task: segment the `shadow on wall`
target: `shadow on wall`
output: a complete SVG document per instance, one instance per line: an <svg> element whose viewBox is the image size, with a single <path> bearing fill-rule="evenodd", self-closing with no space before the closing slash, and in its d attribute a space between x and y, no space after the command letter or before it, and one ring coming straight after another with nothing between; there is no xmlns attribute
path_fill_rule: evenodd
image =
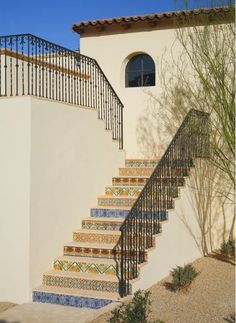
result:
<svg viewBox="0 0 236 323"><path fill-rule="evenodd" d="M4 320L1 320L0 318L0 323L20 323L20 321L16 321L12 322Z"/></svg>

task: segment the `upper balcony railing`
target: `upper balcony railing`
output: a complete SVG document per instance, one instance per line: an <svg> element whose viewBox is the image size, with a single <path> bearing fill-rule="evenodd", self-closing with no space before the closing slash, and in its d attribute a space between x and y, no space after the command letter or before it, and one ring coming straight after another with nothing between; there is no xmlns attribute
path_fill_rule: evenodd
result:
<svg viewBox="0 0 236 323"><path fill-rule="evenodd" d="M123 105L99 65L94 59L50 42L30 34L20 34L18 35L0 36L0 96L15 96L30 95L68 103L91 108L98 110L98 118L104 120L106 129L112 131L113 140L118 140L120 149L123 149Z"/></svg>

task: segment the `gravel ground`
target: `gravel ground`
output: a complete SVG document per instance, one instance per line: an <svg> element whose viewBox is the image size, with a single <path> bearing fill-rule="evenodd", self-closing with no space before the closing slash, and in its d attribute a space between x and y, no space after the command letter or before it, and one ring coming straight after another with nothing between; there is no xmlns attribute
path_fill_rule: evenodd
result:
<svg viewBox="0 0 236 323"><path fill-rule="evenodd" d="M175 293L168 290L163 286L165 282L170 282L171 280L170 276L150 288L152 305L152 312L150 315L150 321L162 320L166 323L223 323L230 322L226 319L235 312L235 266L229 263L209 257L205 257L197 260L193 264L200 273L196 278L188 292L186 293L179 292ZM106 323L110 316L110 313L107 313L90 322L91 323Z"/></svg>
<svg viewBox="0 0 236 323"><path fill-rule="evenodd" d="M8 302L0 302L0 313L1 313L17 305L17 304L12 303Z"/></svg>

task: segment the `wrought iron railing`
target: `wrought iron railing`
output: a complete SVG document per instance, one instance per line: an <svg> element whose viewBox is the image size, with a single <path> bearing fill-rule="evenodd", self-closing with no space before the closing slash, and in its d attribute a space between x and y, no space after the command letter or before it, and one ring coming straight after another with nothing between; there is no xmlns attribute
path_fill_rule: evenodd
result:
<svg viewBox="0 0 236 323"><path fill-rule="evenodd" d="M11 96L30 95L64 102L95 109L98 111L98 118L105 121L105 128L112 131L113 139L119 141L120 150L123 148L123 105L100 67L96 60L76 52L50 42L30 34L19 34L21 35L0 36L0 96Z"/></svg>
<svg viewBox="0 0 236 323"><path fill-rule="evenodd" d="M209 127L208 114L195 110L191 110L187 115L167 149L163 156L159 162L123 223L121 227L121 237L116 247L120 254L119 264L120 292L122 297L130 293L130 281L138 276L138 265L146 261L146 249L153 247L154 241L154 235L160 232L160 222L165 216L167 210L173 208L173 198L176 197L176 190L172 189L183 185L184 181L184 176L188 176L190 168L193 166L193 158L200 157L208 157L210 152L209 147Z"/></svg>

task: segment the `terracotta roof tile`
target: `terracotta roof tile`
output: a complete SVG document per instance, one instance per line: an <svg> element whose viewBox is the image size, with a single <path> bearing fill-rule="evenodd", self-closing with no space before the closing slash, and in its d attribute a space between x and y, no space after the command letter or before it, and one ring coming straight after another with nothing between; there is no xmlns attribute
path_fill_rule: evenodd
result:
<svg viewBox="0 0 236 323"><path fill-rule="evenodd" d="M176 18L182 16L189 16L194 15L214 13L223 12L227 12L229 11L229 7L216 7L214 8L203 8L191 10L179 11L168 12L160 13L153 13L146 15L142 15L122 17L116 17L108 19L102 19L86 21L81 21L77 23L76 23L72 26L72 30L79 33L86 29L87 28L118 24L127 23L136 23L140 21L149 21L147 20L154 21L159 21L163 19L174 18Z"/></svg>

